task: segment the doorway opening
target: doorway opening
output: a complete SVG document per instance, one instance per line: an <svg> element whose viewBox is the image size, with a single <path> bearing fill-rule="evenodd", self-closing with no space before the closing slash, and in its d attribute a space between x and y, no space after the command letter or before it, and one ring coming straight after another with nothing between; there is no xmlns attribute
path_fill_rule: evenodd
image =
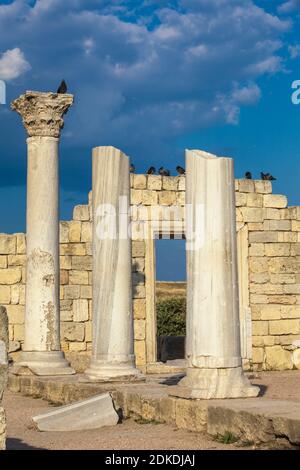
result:
<svg viewBox="0 0 300 470"><path fill-rule="evenodd" d="M186 315L186 262L185 239L173 237L167 239L158 234L155 241L155 258L156 262L155 297L156 327L157 351L157 361L171 365L182 365L185 357Z"/></svg>

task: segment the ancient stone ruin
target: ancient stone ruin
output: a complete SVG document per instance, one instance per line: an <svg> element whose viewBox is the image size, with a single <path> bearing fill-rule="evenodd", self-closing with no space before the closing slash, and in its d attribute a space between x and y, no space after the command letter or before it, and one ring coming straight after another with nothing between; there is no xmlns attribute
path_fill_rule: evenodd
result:
<svg viewBox="0 0 300 470"><path fill-rule="evenodd" d="M0 235L0 302L7 310L9 322L9 350L14 362L13 375L58 376L85 372L81 380L89 382L137 382L145 380L143 374L159 372L172 372L172 368L157 361L157 345L155 299L155 235L181 236L186 239L187 261L187 296L186 375L176 386L170 387L169 396L192 399L255 397L260 391L247 380L244 370L278 370L300 368L300 207L287 207L287 197L273 194L270 181L234 180L233 159L213 155L199 150L186 150L186 176L171 177L156 175L129 174L129 159L122 151L112 147L97 147L93 149L93 179L88 204L74 207L73 221L59 223L58 212L59 189L58 168L58 146L64 115L73 102L73 95L35 92L27 92L12 103L12 108L21 114L28 138L27 234Z"/></svg>

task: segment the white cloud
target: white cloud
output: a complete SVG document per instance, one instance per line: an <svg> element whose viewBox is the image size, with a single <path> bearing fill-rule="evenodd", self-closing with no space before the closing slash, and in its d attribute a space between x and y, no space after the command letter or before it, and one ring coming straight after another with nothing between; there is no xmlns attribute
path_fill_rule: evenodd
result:
<svg viewBox="0 0 300 470"><path fill-rule="evenodd" d="M296 45L289 45L288 47L288 51L290 55L290 58L293 59L298 58L296 57L300 56L300 45L298 44Z"/></svg>
<svg viewBox="0 0 300 470"><path fill-rule="evenodd" d="M283 3L278 7L278 11L281 13L285 13L287 14L291 13L296 10L300 7L300 0L288 0Z"/></svg>
<svg viewBox="0 0 300 470"><path fill-rule="evenodd" d="M23 53L18 47L13 49L9 49L0 56L0 79L5 80L9 80L17 78L31 68L29 62L25 58Z"/></svg>
<svg viewBox="0 0 300 470"><path fill-rule="evenodd" d="M32 70L24 79L24 87L39 89L55 89L62 78L66 79L69 91L75 93L76 103L68 115L68 127L73 135L69 145L90 145L99 141L125 147L128 151L153 152L154 147L161 149L168 140L219 123L238 123L240 107L255 104L261 96L256 82L261 76L282 71L285 66L281 56L285 33L291 29L290 21L268 13L250 0L178 0L179 8L165 8L173 2L149 0L142 2L79 0L41 0L31 9L24 1L16 0L0 12L0 29L5 49L11 49L15 43L21 44L26 57L30 55ZM143 13L146 3L155 9L154 13Z"/></svg>

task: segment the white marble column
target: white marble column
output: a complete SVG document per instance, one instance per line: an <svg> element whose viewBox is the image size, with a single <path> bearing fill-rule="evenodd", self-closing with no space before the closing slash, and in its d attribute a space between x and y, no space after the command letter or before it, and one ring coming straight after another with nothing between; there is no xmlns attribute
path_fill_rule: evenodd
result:
<svg viewBox="0 0 300 470"><path fill-rule="evenodd" d="M97 147L93 149L93 182L92 186L93 208L93 325L92 357L90 365L85 374L87 380L101 381L136 380L141 376L135 366L133 333L131 248L131 239L128 232L130 197L129 158L115 147L107 147Z"/></svg>
<svg viewBox="0 0 300 470"><path fill-rule="evenodd" d="M253 387L243 373L240 348L239 310L237 267L235 197L233 160L229 158L222 158L197 150L186 150L186 206L187 248L187 322L186 345L187 369L186 375L170 393L174 395L187 398L205 399L216 398L253 397L259 393L258 387Z"/></svg>
<svg viewBox="0 0 300 470"><path fill-rule="evenodd" d="M64 124L63 117L73 102L73 96L66 94L27 92L13 102L11 107L21 115L24 126L29 136L27 140L28 157L27 166L27 248L26 281L25 336L23 350L13 369L14 374L25 374L29 371L37 375L63 375L76 373L66 360L60 348L60 317L59 294L60 285L59 270L59 185L58 152L60 131Z"/></svg>

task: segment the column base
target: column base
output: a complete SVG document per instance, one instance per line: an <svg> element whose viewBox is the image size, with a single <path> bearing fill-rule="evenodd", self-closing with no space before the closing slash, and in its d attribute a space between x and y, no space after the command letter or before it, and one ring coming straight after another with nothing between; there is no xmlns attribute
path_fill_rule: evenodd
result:
<svg viewBox="0 0 300 470"><path fill-rule="evenodd" d="M177 386L171 387L168 394L173 396L190 399L215 399L257 397L260 391L259 387L251 385L247 377L245 376L241 367L234 367L236 368L210 369L188 368L186 376L179 382Z"/></svg>
<svg viewBox="0 0 300 470"><path fill-rule="evenodd" d="M92 359L91 362L90 367L86 370L84 374L80 379L80 381L89 382L129 382L144 381L145 379L143 375L133 364L129 362L125 363L110 363L104 362L100 360L96 360Z"/></svg>
<svg viewBox="0 0 300 470"><path fill-rule="evenodd" d="M11 372L15 375L29 375L48 376L71 375L76 373L76 372L65 358L63 351L56 351L30 352L24 351L20 353L20 358L13 366Z"/></svg>

